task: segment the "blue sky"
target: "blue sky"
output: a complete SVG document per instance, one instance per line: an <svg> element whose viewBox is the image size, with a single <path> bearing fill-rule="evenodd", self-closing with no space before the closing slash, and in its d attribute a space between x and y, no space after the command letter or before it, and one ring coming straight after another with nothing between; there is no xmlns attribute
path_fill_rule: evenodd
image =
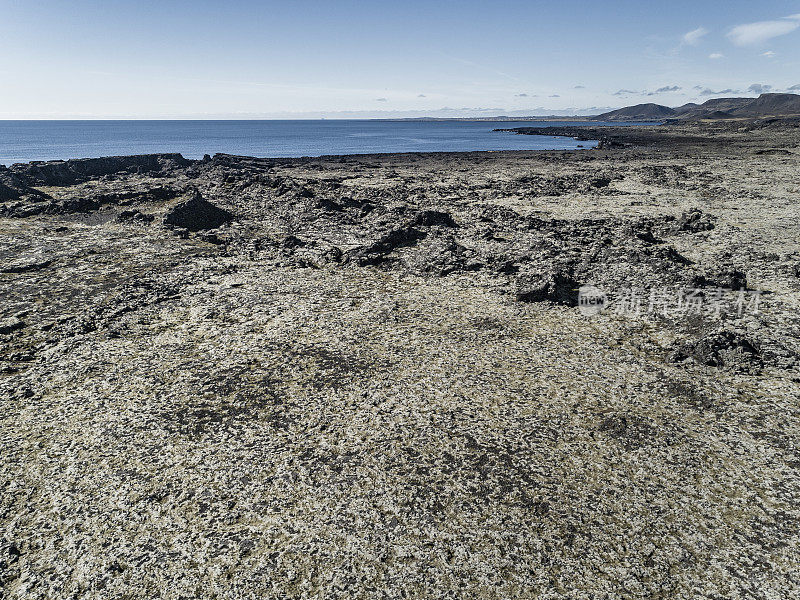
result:
<svg viewBox="0 0 800 600"><path fill-rule="evenodd" d="M707 2L577 1L418 2L294 1L181 1L0 0L0 118L315 118L443 115L583 113L642 102L655 102L672 106L722 95L753 95L761 91L783 91L800 85L800 0Z"/></svg>

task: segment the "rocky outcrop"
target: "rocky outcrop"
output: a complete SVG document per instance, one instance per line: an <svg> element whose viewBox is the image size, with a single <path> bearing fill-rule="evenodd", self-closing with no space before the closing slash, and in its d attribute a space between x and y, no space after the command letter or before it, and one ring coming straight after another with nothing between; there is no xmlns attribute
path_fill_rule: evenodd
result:
<svg viewBox="0 0 800 600"><path fill-rule="evenodd" d="M41 199L45 199L49 197L40 191L32 188L26 183L22 177L0 164L0 202L7 202L17 200L24 197L30 200Z"/></svg>
<svg viewBox="0 0 800 600"><path fill-rule="evenodd" d="M136 209L125 209L116 218L117 222L126 223L143 224L147 224L151 222L155 219L154 215L143 213Z"/></svg>
<svg viewBox="0 0 800 600"><path fill-rule="evenodd" d="M715 228L716 218L696 208L694 208L683 213L671 224L673 230L685 232L696 233L713 230Z"/></svg>
<svg viewBox="0 0 800 600"><path fill-rule="evenodd" d="M21 319L17 317L10 317L12 318L1 320L0 323L0 334L7 334L17 330L25 327L25 323Z"/></svg>
<svg viewBox="0 0 800 600"><path fill-rule="evenodd" d="M763 365L763 360L758 345L740 333L732 331L718 331L698 339L679 344L669 358L674 362L681 362L690 361L698 365L720 368L739 372L756 374L761 372Z"/></svg>
<svg viewBox="0 0 800 600"><path fill-rule="evenodd" d="M37 162L12 165L9 171L30 185L61 186L70 185L94 178L121 173L147 173L151 174L168 172L177 167L187 167L193 162L185 159L180 153L107 157Z"/></svg>
<svg viewBox="0 0 800 600"><path fill-rule="evenodd" d="M569 270L560 270L543 274L523 276L517 281L516 299L523 302L539 302L548 301L569 306L578 306L578 290L580 283L575 280Z"/></svg>
<svg viewBox="0 0 800 600"><path fill-rule="evenodd" d="M198 190L194 190L188 199L182 201L170 208L163 218L163 225L187 230L191 232L195 232L203 230L214 229L232 220L233 216L230 212L220 208L204 199Z"/></svg>

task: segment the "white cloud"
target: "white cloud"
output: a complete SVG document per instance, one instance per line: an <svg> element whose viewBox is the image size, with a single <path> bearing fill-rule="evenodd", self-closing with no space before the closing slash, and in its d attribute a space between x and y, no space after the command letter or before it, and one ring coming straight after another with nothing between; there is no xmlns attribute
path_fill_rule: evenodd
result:
<svg viewBox="0 0 800 600"><path fill-rule="evenodd" d="M761 56L769 58L772 58L776 56L776 53L773 51L769 51L762 53Z"/></svg>
<svg viewBox="0 0 800 600"><path fill-rule="evenodd" d="M720 53L713 53L709 55L709 59L715 60L718 59L724 58L724 54Z"/></svg>
<svg viewBox="0 0 800 600"><path fill-rule="evenodd" d="M734 44L739 46L756 45L767 41L775 37L788 34L794 31L800 27L800 14L789 16L779 20L757 22L736 26L726 35Z"/></svg>
<svg viewBox="0 0 800 600"><path fill-rule="evenodd" d="M703 37L709 33L709 31L703 27L700 27L696 29L686 33L682 38L682 42L683 44L695 46L700 42Z"/></svg>

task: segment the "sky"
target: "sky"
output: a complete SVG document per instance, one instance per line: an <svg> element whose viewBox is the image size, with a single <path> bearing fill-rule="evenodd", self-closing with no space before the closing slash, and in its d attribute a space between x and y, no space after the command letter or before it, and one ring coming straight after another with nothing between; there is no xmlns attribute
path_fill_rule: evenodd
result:
<svg viewBox="0 0 800 600"><path fill-rule="evenodd" d="M135 0L0 0L0 119L79 118L344 118L574 114L592 114L645 101L672 106L723 96L754 96L767 91L800 91L800 1L674 1L662 3L623 0L611 2L573 0L549 1L373 1Z"/></svg>

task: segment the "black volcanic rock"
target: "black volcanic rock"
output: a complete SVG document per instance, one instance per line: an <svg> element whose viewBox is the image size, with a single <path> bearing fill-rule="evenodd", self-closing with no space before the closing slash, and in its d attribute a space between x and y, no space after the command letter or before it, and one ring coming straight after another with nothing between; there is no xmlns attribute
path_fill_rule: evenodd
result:
<svg viewBox="0 0 800 600"><path fill-rule="evenodd" d="M203 198L198 190L194 190L188 199L181 202L171 208L164 216L163 224L177 228L185 229L192 232L216 228L230 221L234 217L231 213L214 205Z"/></svg>
<svg viewBox="0 0 800 600"><path fill-rule="evenodd" d="M23 181L23 179L4 166L0 165L0 202L11 201L16 200L23 196L32 197L37 197L45 200L48 196L39 191L32 188Z"/></svg>
<svg viewBox="0 0 800 600"><path fill-rule="evenodd" d="M449 213L432 210L423 210L416 214L412 221L413 225L420 226L432 226L437 225L447 227L458 227Z"/></svg>
<svg viewBox="0 0 800 600"><path fill-rule="evenodd" d="M569 269L560 269L555 271L538 275L521 276L517 281L516 300L523 302L539 302L548 301L569 306L576 306L578 299L578 289L580 285L573 277Z"/></svg>
<svg viewBox="0 0 800 600"><path fill-rule="evenodd" d="M0 201L4 201L15 200L20 197L20 191L7 185L0 181Z"/></svg>
<svg viewBox="0 0 800 600"><path fill-rule="evenodd" d="M753 342L737 332L723 330L709 334L701 338L678 345L669 358L673 362L681 363L689 361L700 365L714 367L739 372L756 374L761 372L763 361L760 348Z"/></svg>
<svg viewBox="0 0 800 600"><path fill-rule="evenodd" d="M695 233L713 230L716 222L716 218L696 208L694 208L686 212L682 213L680 217L675 220L674 224L674 230Z"/></svg>
<svg viewBox="0 0 800 600"><path fill-rule="evenodd" d="M127 223L133 223L144 224L152 222L154 220L154 216L150 214L145 214L135 209L125 209L116 218L116 222Z"/></svg>
<svg viewBox="0 0 800 600"><path fill-rule="evenodd" d="M5 334L10 333L17 330L25 327L25 323L17 317L14 317L0 321L0 334Z"/></svg>
<svg viewBox="0 0 800 600"><path fill-rule="evenodd" d="M31 186L36 185L59 186L68 185L107 175L118 173L156 173L166 171L176 167L184 167L193 163L178 153L171 153L78 159L51 161L39 161L12 165L9 170L16 176Z"/></svg>

